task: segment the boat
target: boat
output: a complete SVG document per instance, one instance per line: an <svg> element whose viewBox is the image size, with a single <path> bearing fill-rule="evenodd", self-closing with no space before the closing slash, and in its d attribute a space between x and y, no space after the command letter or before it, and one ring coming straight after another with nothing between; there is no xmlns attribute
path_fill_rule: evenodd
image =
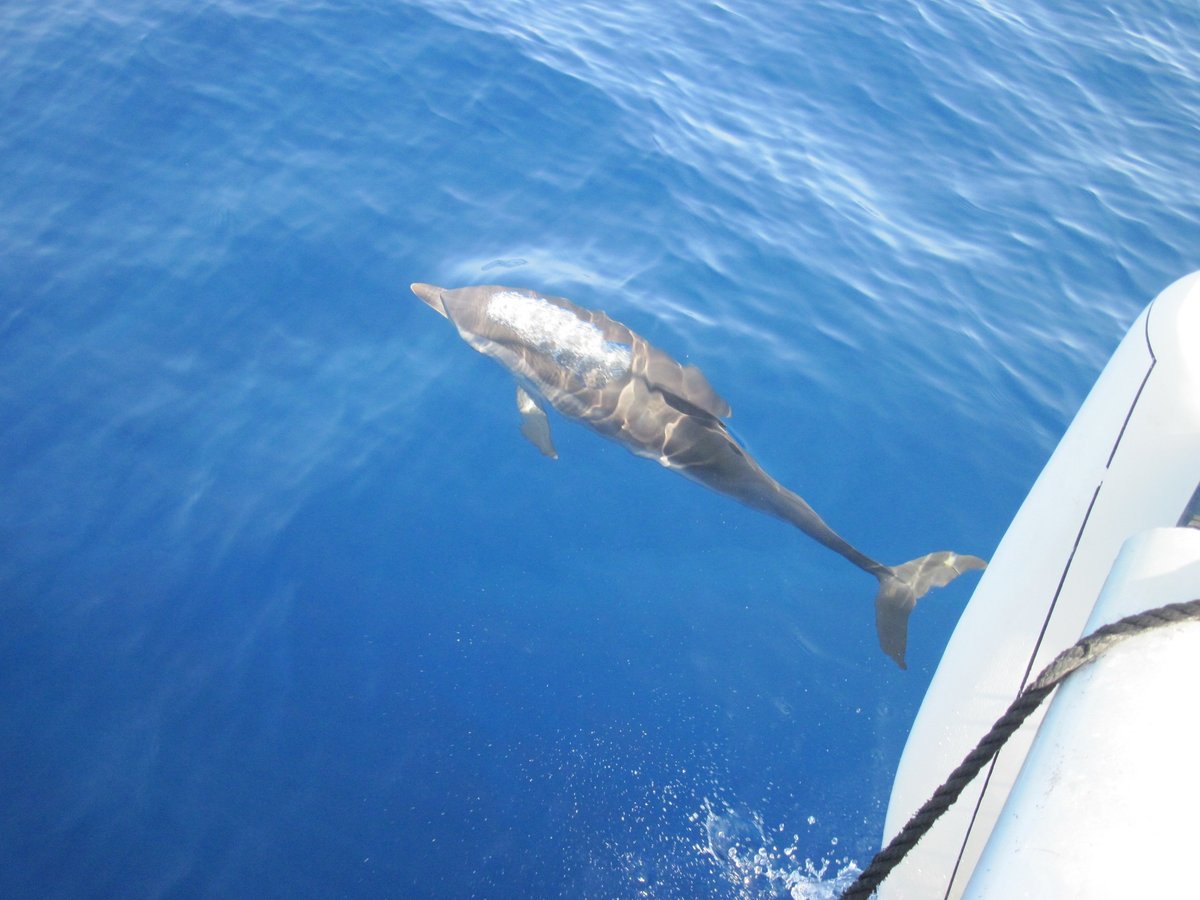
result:
<svg viewBox="0 0 1200 900"><path fill-rule="evenodd" d="M911 729L893 785L885 823L885 844L936 790L1044 665L1083 636L1134 612L1200 598L1200 271L1165 288L1141 313L1110 359L1005 533L951 637ZM1183 868L1194 849L1194 820L1200 804L1200 768L1193 762L1200 731L1194 689L1200 682L1200 623L1192 620L1129 638L1069 677L1021 727L883 882L876 895L883 900L922 898L1114 897L1183 895L1190 880Z"/></svg>

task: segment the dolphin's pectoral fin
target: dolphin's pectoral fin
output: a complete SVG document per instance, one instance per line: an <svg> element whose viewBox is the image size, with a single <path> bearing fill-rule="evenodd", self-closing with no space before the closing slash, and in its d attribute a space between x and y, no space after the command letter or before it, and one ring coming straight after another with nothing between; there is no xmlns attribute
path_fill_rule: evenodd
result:
<svg viewBox="0 0 1200 900"><path fill-rule="evenodd" d="M516 390L517 406L522 418L521 433L546 456L557 459L558 455L552 442L549 422L546 413L532 396L519 385Z"/></svg>

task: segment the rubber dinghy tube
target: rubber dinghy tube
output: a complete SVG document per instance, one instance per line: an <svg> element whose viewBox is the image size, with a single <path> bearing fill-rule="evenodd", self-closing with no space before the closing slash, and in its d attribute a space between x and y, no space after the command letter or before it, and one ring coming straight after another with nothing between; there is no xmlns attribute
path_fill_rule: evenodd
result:
<svg viewBox="0 0 1200 900"><path fill-rule="evenodd" d="M1200 618L1200 598L1190 601L1171 604L1125 617L1086 636L1058 655L1014 701L985 736L884 849L878 853L867 868L841 896L841 900L866 900L957 798L978 773L993 759L1008 739L1053 691L1060 684L1073 673L1098 658L1110 648L1130 637L1158 628Z"/></svg>

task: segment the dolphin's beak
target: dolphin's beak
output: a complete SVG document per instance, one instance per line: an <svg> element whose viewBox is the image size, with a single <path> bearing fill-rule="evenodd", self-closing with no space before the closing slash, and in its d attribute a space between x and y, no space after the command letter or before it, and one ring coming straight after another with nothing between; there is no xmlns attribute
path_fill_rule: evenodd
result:
<svg viewBox="0 0 1200 900"><path fill-rule="evenodd" d="M448 317L441 298L444 289L437 286L423 283L413 283L411 286L412 291L424 302L444 317Z"/></svg>

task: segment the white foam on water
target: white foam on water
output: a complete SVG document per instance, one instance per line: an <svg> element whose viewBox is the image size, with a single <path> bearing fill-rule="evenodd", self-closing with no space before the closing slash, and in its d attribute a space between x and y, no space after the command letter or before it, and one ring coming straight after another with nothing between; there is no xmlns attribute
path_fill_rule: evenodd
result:
<svg viewBox="0 0 1200 900"><path fill-rule="evenodd" d="M522 760L529 780L553 782L562 802L551 811L563 868L563 892L578 896L652 898L721 896L747 900L835 900L862 871L834 836L813 828L818 817L799 812L794 819L806 828L780 819L769 822L760 809L775 806L767 796L744 803L729 786L731 777L716 746L699 744L680 757L665 748L653 733L619 727L589 732L564 732L553 749Z"/></svg>
<svg viewBox="0 0 1200 900"><path fill-rule="evenodd" d="M495 294L488 302L487 313L489 318L512 329L528 344L579 375L589 387L599 387L627 373L631 362L631 347L607 340L597 326L542 298L509 291Z"/></svg>
<svg viewBox="0 0 1200 900"><path fill-rule="evenodd" d="M815 860L799 855L800 835L792 834L790 842L785 838L786 830L782 823L774 829L767 828L761 815L751 810L739 810L723 802L714 803L706 796L701 807L688 818L702 829L703 839L693 847L700 856L708 857L732 886L738 898L786 897L796 900L835 900L852 884L861 871L856 862L848 858ZM837 846L835 837L830 846Z"/></svg>

